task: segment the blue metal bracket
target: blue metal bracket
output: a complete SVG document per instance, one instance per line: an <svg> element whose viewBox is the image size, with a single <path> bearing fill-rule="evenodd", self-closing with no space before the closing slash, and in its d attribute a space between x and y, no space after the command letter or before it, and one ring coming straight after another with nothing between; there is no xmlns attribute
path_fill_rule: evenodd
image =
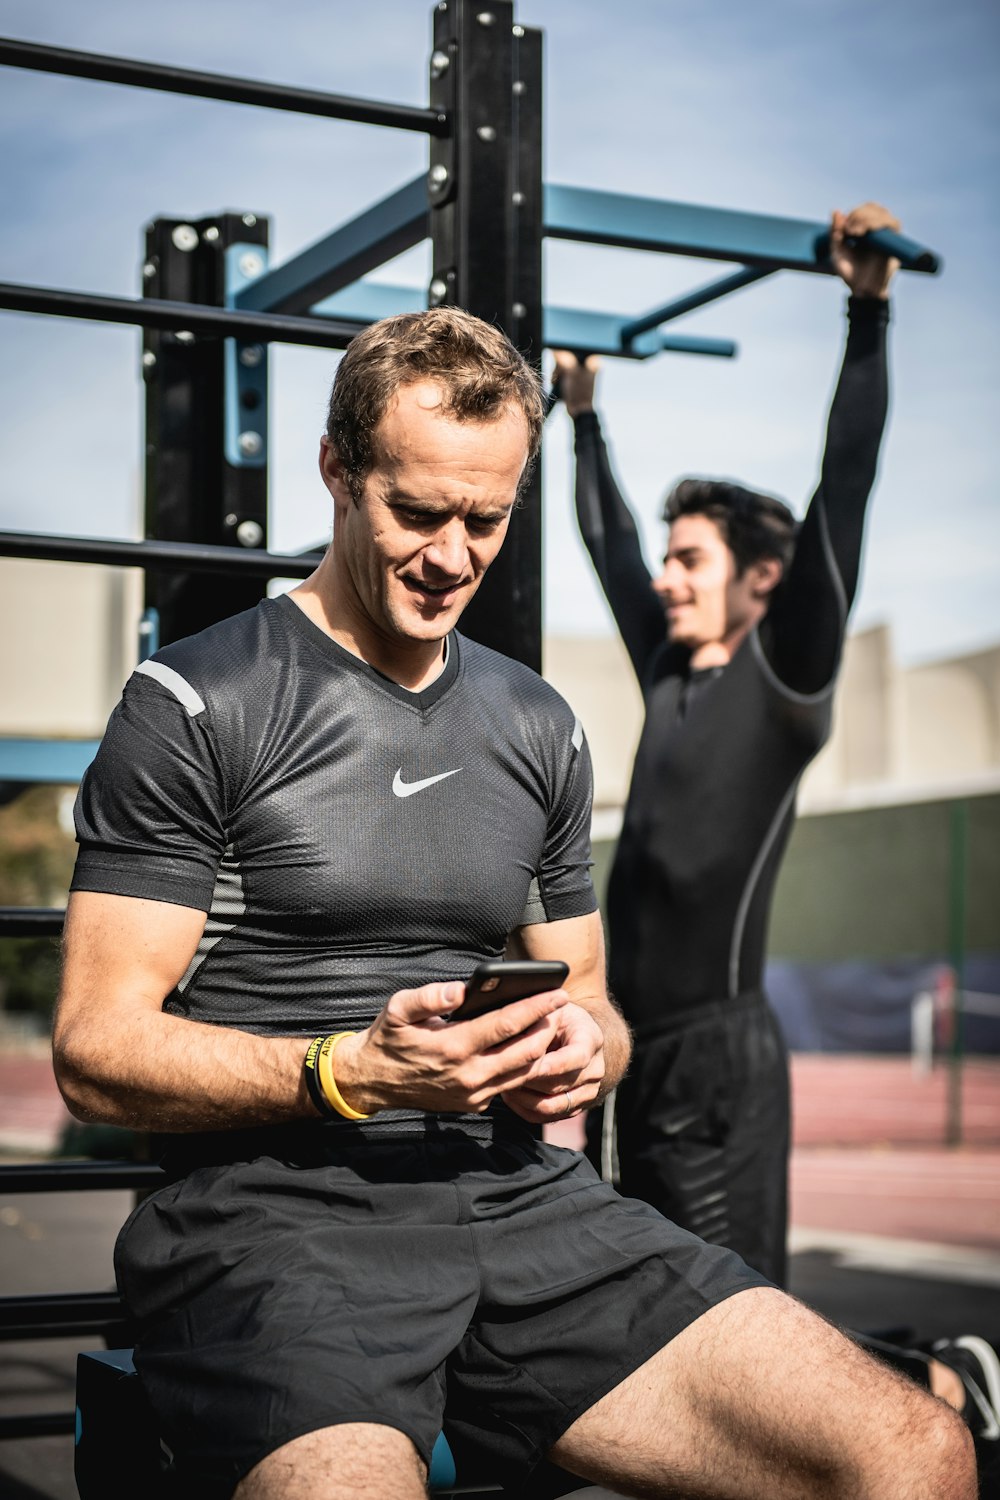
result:
<svg viewBox="0 0 1000 1500"><path fill-rule="evenodd" d="M700 289L676 299L624 324L621 330L623 345L630 346L642 335L666 322L762 279L774 273L771 268L744 268L739 272L708 284Z"/></svg>
<svg viewBox="0 0 1000 1500"><path fill-rule="evenodd" d="M832 275L828 257L829 227L826 223L741 212L554 184L544 188L544 234L552 238L740 263L741 270L636 318L562 308L544 310L545 345L643 359L664 351L731 357L737 351L733 341L654 333L659 326L781 269ZM425 306L423 295L409 289L362 282L358 279L427 236L434 184L421 175L278 268L234 288L231 305L245 311L319 314L367 323L384 316ZM934 274L941 266L938 255L901 234L886 230L867 235L866 242L883 253L898 256L904 269Z"/></svg>
<svg viewBox="0 0 1000 1500"><path fill-rule="evenodd" d="M224 340L224 450L226 461L235 467L265 468L268 460L268 349L266 343L231 338ZM240 292L266 277L268 248L264 245L236 242L225 249L225 305L235 308Z"/></svg>
<svg viewBox="0 0 1000 1500"><path fill-rule="evenodd" d="M738 350L733 340L652 332L628 342L623 335L630 322L625 316L558 307L544 309L544 343L546 347L632 358L645 359L664 351L732 358ZM422 295L418 289L372 282L359 282L322 301L314 310L315 314L345 320L355 319L361 327L382 318L420 309L424 305Z"/></svg>
<svg viewBox="0 0 1000 1500"><path fill-rule="evenodd" d="M242 310L305 313L323 298L347 286L390 259L417 244L429 234L428 181L421 175L268 274L238 292L233 305Z"/></svg>
<svg viewBox="0 0 1000 1500"><path fill-rule="evenodd" d="M62 740L27 738L0 738L0 783L43 784L78 784L98 750L100 740Z"/></svg>

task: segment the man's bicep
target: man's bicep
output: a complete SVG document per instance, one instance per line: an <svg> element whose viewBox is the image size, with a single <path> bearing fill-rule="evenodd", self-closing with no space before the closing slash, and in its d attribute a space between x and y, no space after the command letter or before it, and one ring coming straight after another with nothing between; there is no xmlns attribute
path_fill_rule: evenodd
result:
<svg viewBox="0 0 1000 1500"><path fill-rule="evenodd" d="M141 1009L158 1009L183 976L197 948L207 918L204 911L160 901L79 890L71 895L67 911L63 947L63 969L57 1024L76 1023L90 1011L123 1004Z"/></svg>
<svg viewBox="0 0 1000 1500"><path fill-rule="evenodd" d="M508 947L508 955L539 959L561 959L570 965L570 976L565 986L574 1001L589 1007L588 1000L604 1001L606 997L606 972L603 928L599 911L582 916L521 926L512 935Z"/></svg>

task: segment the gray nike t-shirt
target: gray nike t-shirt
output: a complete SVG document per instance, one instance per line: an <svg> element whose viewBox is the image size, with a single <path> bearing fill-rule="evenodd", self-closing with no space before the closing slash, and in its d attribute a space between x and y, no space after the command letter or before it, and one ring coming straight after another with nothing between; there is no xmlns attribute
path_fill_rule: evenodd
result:
<svg viewBox="0 0 1000 1500"><path fill-rule="evenodd" d="M164 1008L192 1019L272 1035L308 1035L367 1026L395 990L441 979L465 979L479 960L501 955L510 931L524 924L581 916L597 909L588 866L592 777L587 747L573 711L540 677L520 664L453 633L444 672L426 691L411 694L344 650L283 596L162 650L131 677L77 798L78 859L72 888L147 898L206 910L209 918L194 961Z"/></svg>

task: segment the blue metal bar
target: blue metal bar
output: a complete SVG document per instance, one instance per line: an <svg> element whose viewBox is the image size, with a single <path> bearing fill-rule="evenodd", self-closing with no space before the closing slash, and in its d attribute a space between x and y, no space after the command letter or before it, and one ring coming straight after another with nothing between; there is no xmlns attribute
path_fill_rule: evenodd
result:
<svg viewBox="0 0 1000 1500"><path fill-rule="evenodd" d="M545 189L544 231L549 237L704 258L827 274L831 271L826 256L830 228L825 223L734 211L553 184ZM872 245L899 256L906 269L933 272L941 264L934 252L896 235L888 246L883 230L871 236Z"/></svg>
<svg viewBox="0 0 1000 1500"><path fill-rule="evenodd" d="M28 738L1 738L0 743L0 783L7 782L33 784L77 784L97 752L100 740L56 740Z"/></svg>
<svg viewBox="0 0 1000 1500"><path fill-rule="evenodd" d="M862 237L847 237L850 245L863 244L900 260L901 268L935 275L944 264L938 255L897 231L883 229L874 231ZM828 255L829 239L828 235L820 247L824 256Z"/></svg>
<svg viewBox="0 0 1000 1500"><path fill-rule="evenodd" d="M630 343L625 341L623 331L629 321L621 315L605 314L576 309L553 307L545 310L544 329L544 343L547 348L560 348L579 353L593 353L619 357L645 359L662 352L669 352L731 358L737 353L737 345L732 340L677 334L663 335L656 331L641 334Z"/></svg>
<svg viewBox="0 0 1000 1500"><path fill-rule="evenodd" d="M720 357L734 357L737 348L733 341L715 338L653 333L626 345L622 333L628 322L624 316L560 307L549 307L544 310L544 345L550 348L563 348L620 357L647 358L664 351ZM344 323L355 319L361 326L386 316L417 310L424 305L422 293L418 289L372 282L359 282L324 300L313 309L314 316L331 315Z"/></svg>
<svg viewBox="0 0 1000 1500"><path fill-rule="evenodd" d="M278 312L286 314L307 312L314 304L423 240L428 234L428 194L426 177L421 175L271 272L261 276L235 295L233 305L240 310Z"/></svg>
<svg viewBox="0 0 1000 1500"><path fill-rule="evenodd" d="M653 328L773 274L770 268L745 268L739 272L711 283L680 298L675 299L622 326L621 335L623 343L630 344L636 338Z"/></svg>

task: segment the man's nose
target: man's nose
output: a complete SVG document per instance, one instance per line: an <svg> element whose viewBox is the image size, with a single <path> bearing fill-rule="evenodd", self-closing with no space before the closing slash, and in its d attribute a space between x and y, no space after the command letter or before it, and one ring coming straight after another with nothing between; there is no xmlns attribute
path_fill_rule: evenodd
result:
<svg viewBox="0 0 1000 1500"><path fill-rule="evenodd" d="M651 579L651 586L658 597L662 597L670 591L674 578L675 571L670 562L666 561L662 565L659 573Z"/></svg>
<svg viewBox="0 0 1000 1500"><path fill-rule="evenodd" d="M455 517L443 525L424 549L425 558L428 564L447 576L453 578L460 577L465 570L468 560L467 538L465 528L460 518Z"/></svg>

